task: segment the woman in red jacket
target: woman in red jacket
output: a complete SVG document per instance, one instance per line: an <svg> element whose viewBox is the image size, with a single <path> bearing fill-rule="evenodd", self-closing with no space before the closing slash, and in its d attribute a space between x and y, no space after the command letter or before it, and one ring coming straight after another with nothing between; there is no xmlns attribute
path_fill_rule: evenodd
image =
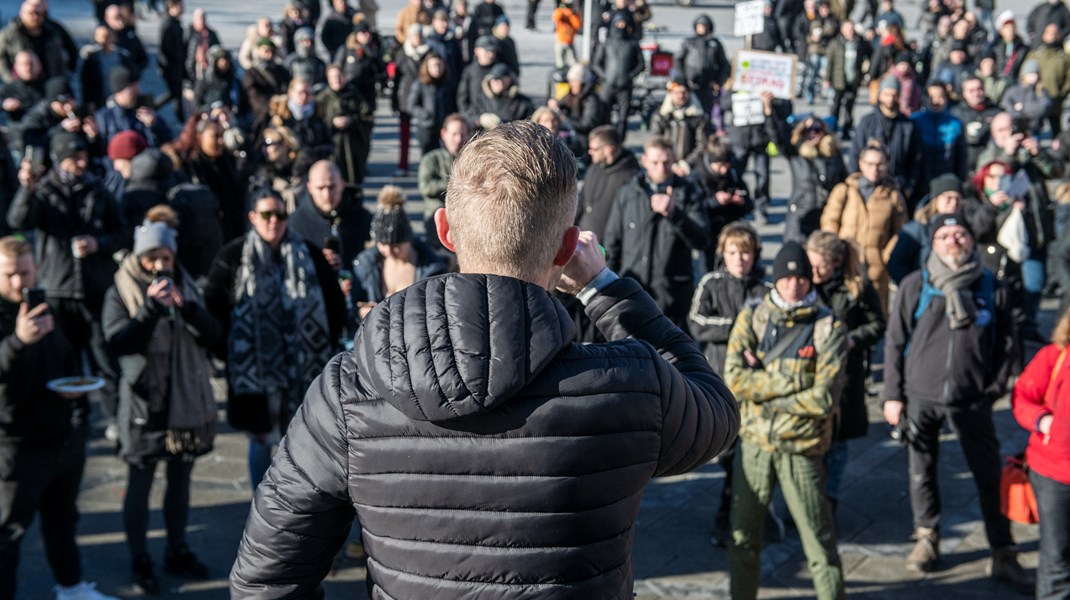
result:
<svg viewBox="0 0 1070 600"><path fill-rule="evenodd" d="M1030 467L1030 479L1035 492L1039 510L1040 548L1036 595L1038 599L1070 598L1070 361L1065 360L1070 342L1070 310L1058 322L1052 337L1052 344L1041 349L1024 371L1016 384L1013 395L1013 411L1018 424L1032 432L1025 457Z"/></svg>

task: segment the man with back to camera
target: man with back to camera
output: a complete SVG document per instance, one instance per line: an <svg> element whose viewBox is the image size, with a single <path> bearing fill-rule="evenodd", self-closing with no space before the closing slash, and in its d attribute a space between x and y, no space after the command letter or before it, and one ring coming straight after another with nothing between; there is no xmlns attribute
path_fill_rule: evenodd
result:
<svg viewBox="0 0 1070 600"><path fill-rule="evenodd" d="M333 359L298 411L254 502L231 578L232 598L294 598L314 595L355 515L361 522L373 597L466 598L476 594L498 598L621 598L632 596L631 544L642 490L651 477L694 470L731 443L740 423L735 401L692 340L671 324L637 283L607 270L597 238L572 226L576 208L575 162L566 146L542 126L522 121L505 124L470 141L458 156L449 185L449 204L435 214L440 241L457 254L461 273L423 280L377 305L356 337L354 350ZM610 344L576 345L571 317L548 292L554 288L577 296Z"/></svg>

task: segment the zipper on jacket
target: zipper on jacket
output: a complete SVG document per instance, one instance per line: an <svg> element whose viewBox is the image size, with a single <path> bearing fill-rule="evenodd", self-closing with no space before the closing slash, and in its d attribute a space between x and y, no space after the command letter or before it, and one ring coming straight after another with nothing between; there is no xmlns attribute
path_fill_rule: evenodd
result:
<svg viewBox="0 0 1070 600"><path fill-rule="evenodd" d="M949 329L949 337L946 364L946 373L943 388L943 400L946 404L948 402L951 374L952 361L954 342L954 331Z"/></svg>

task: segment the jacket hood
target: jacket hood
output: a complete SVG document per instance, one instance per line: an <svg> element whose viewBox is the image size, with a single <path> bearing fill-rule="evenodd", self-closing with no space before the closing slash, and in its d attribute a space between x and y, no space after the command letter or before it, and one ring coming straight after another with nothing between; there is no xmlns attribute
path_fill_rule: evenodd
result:
<svg viewBox="0 0 1070 600"><path fill-rule="evenodd" d="M434 422L449 421L495 410L525 388L574 339L575 327L564 307L542 288L517 279L493 275L453 274L423 280L380 303L368 316L355 337L354 357L360 377L357 385L369 395L379 397L411 419Z"/></svg>

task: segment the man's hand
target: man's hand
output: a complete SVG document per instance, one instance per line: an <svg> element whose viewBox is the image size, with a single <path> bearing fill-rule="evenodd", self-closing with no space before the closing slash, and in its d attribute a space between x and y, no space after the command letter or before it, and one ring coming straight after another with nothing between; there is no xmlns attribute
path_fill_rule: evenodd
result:
<svg viewBox="0 0 1070 600"><path fill-rule="evenodd" d="M155 111L147 107L139 107L135 114L137 119L147 127L152 127L155 123L157 117Z"/></svg>
<svg viewBox="0 0 1070 600"><path fill-rule="evenodd" d="M33 172L32 164L28 161L24 160L21 164L17 176L19 184L22 188L28 191L32 191L38 179L37 174Z"/></svg>
<svg viewBox="0 0 1070 600"><path fill-rule="evenodd" d="M97 240L95 237L86 235L72 237L72 249L76 252L79 257L85 257L96 253L99 249L99 245Z"/></svg>
<svg viewBox="0 0 1070 600"><path fill-rule="evenodd" d="M2 103L2 107L4 111L9 112L17 111L21 106L21 102L15 98L9 97L4 99Z"/></svg>
<svg viewBox="0 0 1070 600"><path fill-rule="evenodd" d="M760 98L763 108L763 112L766 117L771 116L773 111L773 103L774 97L771 92L766 91L760 94Z"/></svg>
<svg viewBox="0 0 1070 600"><path fill-rule="evenodd" d="M165 307L170 307L174 305L174 299L173 282L165 278L161 278L152 282L147 288L146 295L159 305Z"/></svg>
<svg viewBox="0 0 1070 600"><path fill-rule="evenodd" d="M724 206L732 202L733 194L727 191L719 191L714 194L716 200L719 205Z"/></svg>
<svg viewBox="0 0 1070 600"><path fill-rule="evenodd" d="M883 412L885 420L890 425L894 427L898 426L902 417L905 407L904 402L897 400L886 400L883 404Z"/></svg>
<svg viewBox="0 0 1070 600"><path fill-rule="evenodd" d="M69 117L64 119L60 123L60 127L65 131L73 133L81 130L82 126L82 121L76 117Z"/></svg>
<svg viewBox="0 0 1070 600"><path fill-rule="evenodd" d="M336 252L325 247L322 251L324 258L331 268L335 271L339 271L342 263L341 256Z"/></svg>
<svg viewBox="0 0 1070 600"><path fill-rule="evenodd" d="M1045 436L1050 435L1051 426L1054 418L1052 414L1047 414L1039 419L1037 426L1038 432Z"/></svg>
<svg viewBox="0 0 1070 600"><path fill-rule="evenodd" d="M1024 139L1021 143L1021 147L1028 151L1030 155L1034 157L1038 155L1040 147L1039 148L1039 143L1036 138L1031 136Z"/></svg>
<svg viewBox="0 0 1070 600"><path fill-rule="evenodd" d="M350 122L350 118L347 116L341 115L333 118L332 120L332 124L335 129L345 129L349 126Z"/></svg>
<svg viewBox="0 0 1070 600"><path fill-rule="evenodd" d="M671 186L667 188L665 193L653 194L650 199L651 205L651 209L656 213L666 217L670 215L674 207L673 197L672 199L673 188Z"/></svg>
<svg viewBox="0 0 1070 600"><path fill-rule="evenodd" d="M747 366L752 369L758 369L763 368L760 361L752 352L748 350L743 350L743 356L744 360Z"/></svg>
<svg viewBox="0 0 1070 600"><path fill-rule="evenodd" d="M32 345L37 343L54 330L53 316L48 312L48 304L40 304L31 310L24 301L20 306L16 320L15 335L24 345Z"/></svg>
<svg viewBox="0 0 1070 600"><path fill-rule="evenodd" d="M567 294L576 295L598 275L606 265L605 257L596 235L590 231L580 231L576 249L569 263L565 265L560 278L555 289Z"/></svg>

